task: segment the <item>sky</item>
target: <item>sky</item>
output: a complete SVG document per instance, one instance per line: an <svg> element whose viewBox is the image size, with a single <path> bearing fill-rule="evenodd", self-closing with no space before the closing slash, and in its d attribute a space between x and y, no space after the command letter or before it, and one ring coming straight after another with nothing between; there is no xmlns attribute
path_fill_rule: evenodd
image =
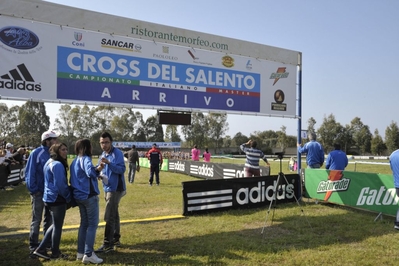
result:
<svg viewBox="0 0 399 266"><path fill-rule="evenodd" d="M385 137L385 130L393 121L398 123L399 77L398 61L399 57L399 1L393 0L376 1L372 0L288 0L284 1L258 0L211 0L194 1L180 0L150 0L142 1L120 0L107 1L101 0L51 0L51 2L104 13L196 31L302 52L302 130L307 128L309 118L313 117L316 121L316 130L322 123L324 118L333 113L337 122L344 126L356 117L360 117L362 122L370 128L371 134L377 128L380 135ZM297 136L298 119L237 115L228 115L229 130L226 134L232 137L239 132L248 136L256 131L279 130L285 125L287 134ZM52 124L60 106L56 104L45 104ZM145 117L156 114L156 110L140 109ZM24 104L21 102L0 100L10 106Z"/></svg>

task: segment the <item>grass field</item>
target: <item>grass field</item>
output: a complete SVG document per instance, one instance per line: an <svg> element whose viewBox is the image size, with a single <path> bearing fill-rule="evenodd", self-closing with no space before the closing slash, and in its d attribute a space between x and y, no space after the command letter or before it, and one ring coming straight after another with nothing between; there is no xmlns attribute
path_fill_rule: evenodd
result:
<svg viewBox="0 0 399 266"><path fill-rule="evenodd" d="M122 247L111 253L98 255L105 260L103 265L397 265L399 256L397 245L399 241L399 233L393 229L394 218L386 216L375 221L377 214L325 203L316 204L311 200L303 199L299 207L296 203L279 205L268 213L268 208L231 211L187 217L182 217L182 189L181 182L198 179L180 174L161 172L161 186L148 187L148 169L142 169L138 174L134 184L127 184L127 194L120 203ZM77 238L77 231L76 227L79 223L79 213L77 208L68 210L64 227L73 227L62 232L61 250L70 256L70 260L50 261L28 258L28 232L31 216L29 196L25 187L21 185L11 189L0 191L0 265L78 265L83 263L75 261ZM359 164L355 165L358 172L369 172L391 174L389 166L380 164ZM97 232L95 248L101 245L104 227L100 225ZM279 161L271 161L272 175L279 172ZM104 200L100 194L100 221L103 221ZM282 172L289 173L286 161ZM354 164L350 164L347 170L353 170ZM160 216L160 220L150 220ZM266 215L269 221L265 224ZM167 217L171 219L161 219Z"/></svg>

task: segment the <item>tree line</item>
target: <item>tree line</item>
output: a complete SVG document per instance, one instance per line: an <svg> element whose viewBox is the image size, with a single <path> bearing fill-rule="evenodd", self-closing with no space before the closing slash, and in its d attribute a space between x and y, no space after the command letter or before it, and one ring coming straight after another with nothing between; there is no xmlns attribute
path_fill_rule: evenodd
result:
<svg viewBox="0 0 399 266"><path fill-rule="evenodd" d="M106 131L111 133L115 141L154 142L181 142L183 148L192 148L195 144L199 147L213 149L214 153L239 153L239 145L246 142L250 139L257 141L258 147L267 154L272 154L275 148L283 151L291 147L296 147L297 137L286 134L286 127L282 125L279 131L268 130L252 132L249 137L238 131L233 137L226 135L229 129L227 114L210 113L206 114L200 112L192 113L191 125L179 126L166 124L165 131L163 126L158 123L157 114L144 119L142 114L134 109L126 107L76 105L62 104L59 109L52 129L61 135L60 140L68 145L72 152L76 139L87 138L92 141L94 152L100 152L98 141L101 132ZM334 114L323 117L325 118L316 130L316 121L312 116L307 122L307 131L316 133L317 139L323 146L326 153L333 149L334 143L339 143L344 151L349 154L360 154L387 155L399 148L399 129L396 122L392 121L385 131L385 141L379 134L377 128L372 135L368 125L364 124L358 116L352 119L350 124L342 125L336 121ZM0 122L2 126L0 133L0 138L17 145L39 146L41 134L50 128L50 120L43 102L26 101L23 105L9 107L4 103L0 103ZM302 142L307 142L306 138Z"/></svg>

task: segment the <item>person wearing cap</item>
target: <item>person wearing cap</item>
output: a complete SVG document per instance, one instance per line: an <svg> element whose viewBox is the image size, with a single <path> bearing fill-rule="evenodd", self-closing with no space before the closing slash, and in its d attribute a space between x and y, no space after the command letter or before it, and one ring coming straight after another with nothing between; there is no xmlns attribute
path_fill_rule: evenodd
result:
<svg viewBox="0 0 399 266"><path fill-rule="evenodd" d="M149 159L150 163L150 174L149 185L152 186L154 178L154 174L155 174L156 180L156 184L159 185L160 183L159 173L160 169L162 166L163 160L161 152L157 147L157 143L153 143L152 147L147 153L147 158Z"/></svg>
<svg viewBox="0 0 399 266"><path fill-rule="evenodd" d="M102 181L106 205L105 206L104 219L106 223L105 226L103 244L96 252L102 252L106 253L114 250L114 246L120 246L120 227L119 204L120 200L126 193L126 188L124 174L126 169L123 152L119 149L114 147L112 143L113 139L109 132L103 132L100 136L100 145L103 151L98 162L104 164L104 168L101 174L108 177L108 182Z"/></svg>
<svg viewBox="0 0 399 266"><path fill-rule="evenodd" d="M44 212L43 231L44 235L52 223L52 218L48 207L46 207L43 201L44 185L44 174L43 169L45 164L50 158L49 148L58 142L57 140L58 136L54 131L45 131L41 137L41 146L35 149L30 155L26 164L25 177L26 185L31 197L32 217L29 236L29 246L31 257L33 257L33 253L39 245L39 238L40 226ZM49 242L46 247L50 247L51 243Z"/></svg>
<svg viewBox="0 0 399 266"><path fill-rule="evenodd" d="M7 143L6 146L6 152L7 150L5 158L7 159L8 158L12 157L14 148L13 149L13 144L9 143Z"/></svg>

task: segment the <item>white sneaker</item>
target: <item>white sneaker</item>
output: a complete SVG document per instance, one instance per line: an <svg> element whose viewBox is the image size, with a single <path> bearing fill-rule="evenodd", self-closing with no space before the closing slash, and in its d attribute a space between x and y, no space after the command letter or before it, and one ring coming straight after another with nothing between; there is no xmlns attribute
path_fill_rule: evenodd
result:
<svg viewBox="0 0 399 266"><path fill-rule="evenodd" d="M85 264L91 263L96 264L98 264L103 262L103 259L97 257L97 256L93 251L92 254L89 258L87 255L84 255L82 261Z"/></svg>
<svg viewBox="0 0 399 266"><path fill-rule="evenodd" d="M77 253L76 260L82 260L84 255L85 254L79 253Z"/></svg>

